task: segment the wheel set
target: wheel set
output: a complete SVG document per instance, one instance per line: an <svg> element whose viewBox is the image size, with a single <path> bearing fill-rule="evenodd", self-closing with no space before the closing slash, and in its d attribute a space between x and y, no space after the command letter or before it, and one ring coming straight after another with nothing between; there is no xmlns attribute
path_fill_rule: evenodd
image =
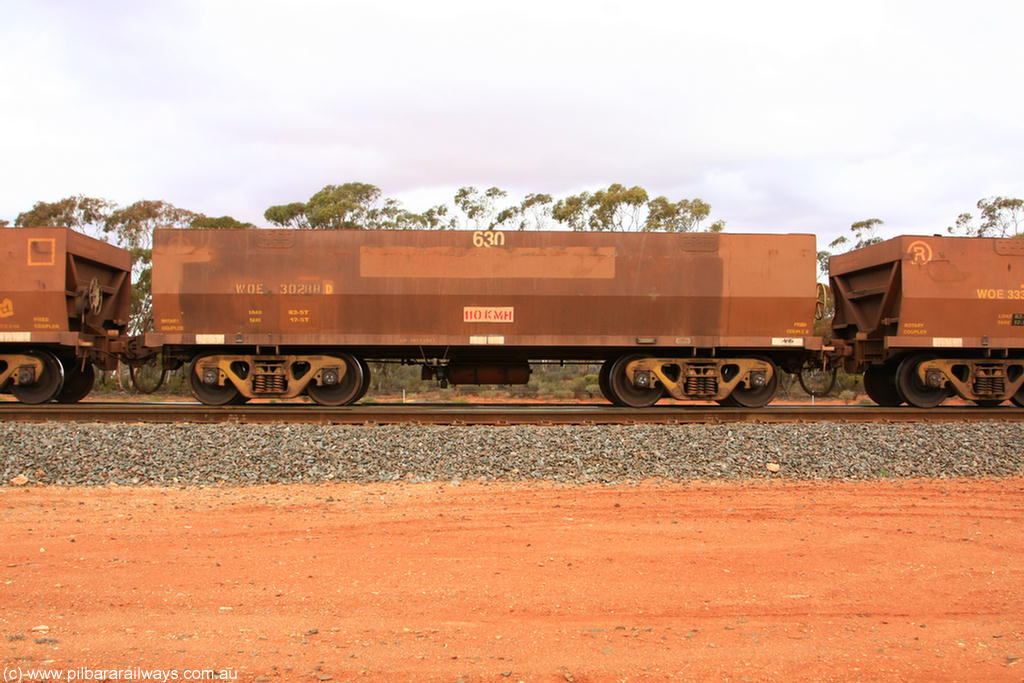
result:
<svg viewBox="0 0 1024 683"><path fill-rule="evenodd" d="M213 353L198 355L189 365L186 372L190 391L197 400L206 405L240 405L254 398L292 398L304 394L320 405L331 406L350 405L364 396L369 387L371 376L367 362L348 353L324 355L273 357L225 356Z"/></svg>
<svg viewBox="0 0 1024 683"><path fill-rule="evenodd" d="M599 374L599 387L604 397L614 405L635 408L649 408L665 397L680 399L711 400L727 406L757 408L767 405L776 395L779 384L778 368L767 358L757 357L728 360L715 360L656 358L635 354L628 354L604 361Z"/></svg>
<svg viewBox="0 0 1024 683"><path fill-rule="evenodd" d="M943 359L928 353L918 353L866 367L863 374L864 389L870 399L882 407L895 407L905 403L916 408L932 408L940 405L950 396L961 395L982 407L996 407L1005 401L1008 382L1020 381L1019 374L1015 377L1008 371L994 383L990 380L983 384L984 380L973 379L972 362L981 365L982 361ZM1024 407L1024 384L1016 392L1008 397L1015 406ZM980 385L989 388L987 395L979 389L974 391ZM1007 363L1006 368L1012 371L1012 363ZM951 369L947 375L942 368ZM1003 372L997 367L996 374ZM992 361L983 361L991 365Z"/></svg>
<svg viewBox="0 0 1024 683"><path fill-rule="evenodd" d="M918 354L905 357L901 360L891 360L879 365L871 365L864 369L863 382L865 392L872 401L882 407L896 407L905 403L918 408L932 408L942 403L949 394L949 390L945 386L931 387L921 380L917 372L920 365L935 357L923 354Z"/></svg>
<svg viewBox="0 0 1024 683"><path fill-rule="evenodd" d="M79 401L90 393L94 385L96 375L94 367L90 362L60 356L48 350L38 349L25 352L20 356L28 361L15 371L15 381L10 388L11 393L20 401L27 404L37 405L54 401L67 404Z"/></svg>

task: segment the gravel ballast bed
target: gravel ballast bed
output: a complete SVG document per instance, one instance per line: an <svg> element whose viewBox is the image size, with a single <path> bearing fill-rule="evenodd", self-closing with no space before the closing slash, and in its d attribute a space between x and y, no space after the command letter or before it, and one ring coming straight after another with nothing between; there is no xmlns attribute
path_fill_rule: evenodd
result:
<svg viewBox="0 0 1024 683"><path fill-rule="evenodd" d="M1024 476L1024 423L863 424L820 423L747 425L551 426L476 427L394 426L77 424L0 423L0 486L19 478L26 483L58 485L144 485L199 486L289 483L482 480L611 483L649 479L675 481L701 479L833 479L1003 477Z"/></svg>

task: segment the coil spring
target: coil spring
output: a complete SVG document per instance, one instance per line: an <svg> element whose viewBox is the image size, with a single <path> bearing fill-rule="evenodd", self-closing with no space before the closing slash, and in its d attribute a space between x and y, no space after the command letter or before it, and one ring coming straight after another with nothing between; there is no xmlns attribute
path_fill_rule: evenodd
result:
<svg viewBox="0 0 1024 683"><path fill-rule="evenodd" d="M1005 390L1005 385L1002 377L978 377L974 384L974 390L977 395L1001 395Z"/></svg>
<svg viewBox="0 0 1024 683"><path fill-rule="evenodd" d="M253 389L254 393L283 393L286 388L286 379L283 375L277 374L266 374L260 373L253 376Z"/></svg>
<svg viewBox="0 0 1024 683"><path fill-rule="evenodd" d="M686 378L684 386L684 390L687 395L694 395L701 396L718 394L718 382L716 377L712 376L691 376Z"/></svg>

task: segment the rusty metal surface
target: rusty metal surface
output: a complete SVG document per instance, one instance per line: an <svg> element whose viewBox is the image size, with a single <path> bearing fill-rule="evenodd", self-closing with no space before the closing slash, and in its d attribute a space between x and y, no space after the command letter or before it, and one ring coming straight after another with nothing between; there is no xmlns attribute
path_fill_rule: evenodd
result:
<svg viewBox="0 0 1024 683"><path fill-rule="evenodd" d="M148 345L331 345L373 348L381 355L419 350L476 349L493 358L497 347L553 352L554 357L566 357L565 349L630 348L802 348L821 344L810 335L814 309L815 238L810 235L648 234L544 232L233 230L159 230L155 233L153 284L155 333L147 336Z"/></svg>
<svg viewBox="0 0 1024 683"><path fill-rule="evenodd" d="M305 404L228 406L218 407L180 403L112 403L87 402L71 405L30 406L0 401L0 422L66 422L230 423L289 423L370 425L393 424L500 425L529 424L533 425L682 424L829 422L877 422L1024 421L1024 410L1008 406L993 408L961 406L920 409L907 407L883 408L872 406L817 406L803 405L773 406L756 410L703 405L658 407L642 409L615 408L604 405L406 405L384 404L329 408Z"/></svg>
<svg viewBox="0 0 1024 683"><path fill-rule="evenodd" d="M911 349L933 349L943 352L953 352L957 349L1024 349L1024 241L1013 239L903 236L830 259L832 287L836 300L836 314L833 325L837 338L852 340L859 334L862 339L876 340L888 350Z"/></svg>
<svg viewBox="0 0 1024 683"><path fill-rule="evenodd" d="M5 228L0 233L0 343L28 345L54 343L70 346L97 336L106 337L104 330L127 325L130 305L130 279L131 257L129 252L65 228Z"/></svg>

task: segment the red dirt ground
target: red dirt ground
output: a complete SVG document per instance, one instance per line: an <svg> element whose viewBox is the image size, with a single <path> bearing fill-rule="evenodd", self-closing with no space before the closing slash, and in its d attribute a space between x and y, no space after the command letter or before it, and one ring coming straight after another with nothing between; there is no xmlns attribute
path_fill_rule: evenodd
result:
<svg viewBox="0 0 1024 683"><path fill-rule="evenodd" d="M0 487L0 654L6 673L29 681L35 668L88 680L133 680L162 671L175 679L263 681L907 681L1024 681L1024 480L840 483L657 484L573 487L473 483L293 486L211 489Z"/></svg>

